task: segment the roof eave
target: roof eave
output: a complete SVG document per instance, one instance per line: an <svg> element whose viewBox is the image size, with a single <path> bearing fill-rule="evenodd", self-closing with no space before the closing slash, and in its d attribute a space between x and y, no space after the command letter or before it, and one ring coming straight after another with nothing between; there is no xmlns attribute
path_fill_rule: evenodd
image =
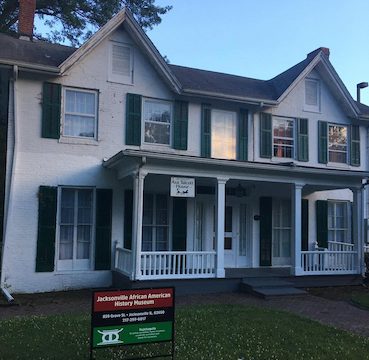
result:
<svg viewBox="0 0 369 360"><path fill-rule="evenodd" d="M222 100L228 100L240 102L244 102L252 105L263 106L278 106L278 101L268 99L258 98L254 98L239 96L230 95L222 93L203 91L195 89L186 88L182 90L181 95L195 96L204 97L211 99Z"/></svg>
<svg viewBox="0 0 369 360"><path fill-rule="evenodd" d="M42 73L48 75L53 75L55 76L60 74L60 69L58 68L59 67L36 64L8 59L0 59L0 65L8 66L12 67L14 66L18 66L18 69L22 71L30 72L35 73Z"/></svg>

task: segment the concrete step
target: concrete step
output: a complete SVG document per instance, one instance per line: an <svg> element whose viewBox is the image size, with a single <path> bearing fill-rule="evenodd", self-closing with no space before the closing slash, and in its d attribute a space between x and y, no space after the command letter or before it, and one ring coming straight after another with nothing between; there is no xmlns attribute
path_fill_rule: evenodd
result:
<svg viewBox="0 0 369 360"><path fill-rule="evenodd" d="M242 284L244 284L253 287L278 287L293 286L292 283L284 279L278 278L246 278L242 279Z"/></svg>

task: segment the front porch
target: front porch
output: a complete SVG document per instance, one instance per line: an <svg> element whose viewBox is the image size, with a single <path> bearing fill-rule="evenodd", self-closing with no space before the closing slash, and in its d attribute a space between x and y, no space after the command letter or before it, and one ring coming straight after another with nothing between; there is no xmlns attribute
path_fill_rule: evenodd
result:
<svg viewBox="0 0 369 360"><path fill-rule="evenodd" d="M229 277L233 270L260 270L265 273L271 273L280 268L290 276L341 275L361 274L363 267L363 228L361 175L355 172L339 173L335 170L320 171L281 164L262 165L259 169L255 164L209 159L197 159L176 156L174 160L168 155L149 158L131 150L128 154L119 153L104 165L108 168L115 169L125 191L124 238L120 241L116 241L114 251L114 270L122 274L132 281L195 279L220 279ZM189 177L194 183L193 196L175 197L169 191L172 177ZM329 205L330 198L321 199L323 192L346 188L346 198L338 198ZM323 230L320 225L322 208L324 212Z"/></svg>

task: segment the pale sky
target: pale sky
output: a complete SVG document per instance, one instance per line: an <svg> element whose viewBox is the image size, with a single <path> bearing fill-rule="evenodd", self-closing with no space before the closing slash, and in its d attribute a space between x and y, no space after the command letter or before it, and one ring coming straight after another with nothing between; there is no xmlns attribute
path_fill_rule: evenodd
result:
<svg viewBox="0 0 369 360"><path fill-rule="evenodd" d="M173 5L173 9L164 16L161 24L147 33L160 52L168 57L171 63L186 66L234 74L260 79L269 79L304 59L308 53L319 47L328 47L331 53L330 60L337 72L352 95L356 100L356 84L363 81L369 82L369 0L230 0L226 1L214 0L156 0L159 5ZM361 91L361 101L369 106L369 87Z"/></svg>

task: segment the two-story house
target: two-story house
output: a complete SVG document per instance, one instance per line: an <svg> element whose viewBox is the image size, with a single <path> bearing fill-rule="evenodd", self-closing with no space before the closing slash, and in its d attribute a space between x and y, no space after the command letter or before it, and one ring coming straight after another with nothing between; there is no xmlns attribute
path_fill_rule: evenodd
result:
<svg viewBox="0 0 369 360"><path fill-rule="evenodd" d="M329 49L320 48L308 54L303 61L268 81L167 64L150 40L127 11L122 11L78 49L0 34L1 117L1 202L3 226L3 246L0 284L14 292L34 292L112 285L112 269L132 280L207 278L225 278L229 269L248 268L287 268L294 276L349 274L361 274L363 264L363 184L369 175L366 156L369 108L353 100L329 60Z"/></svg>

